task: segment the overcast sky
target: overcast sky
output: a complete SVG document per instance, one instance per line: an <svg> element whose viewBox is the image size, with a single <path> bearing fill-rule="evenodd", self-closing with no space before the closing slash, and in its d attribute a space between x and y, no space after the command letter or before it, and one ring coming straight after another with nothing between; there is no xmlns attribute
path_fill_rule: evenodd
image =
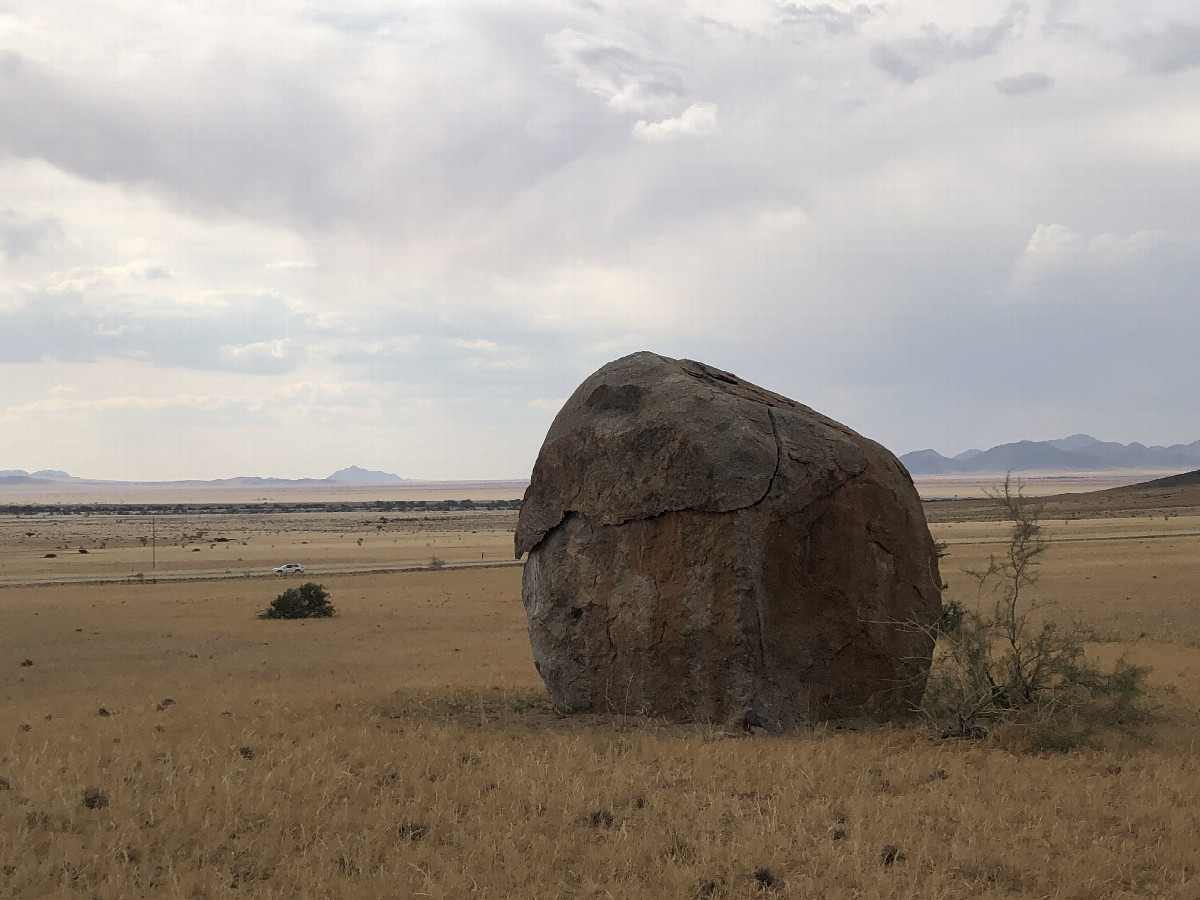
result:
<svg viewBox="0 0 1200 900"><path fill-rule="evenodd" d="M350 463L416 478L526 478L553 415L579 382L606 361L640 349L706 361L801 401L902 453L931 446L943 452L1086 432L1103 439L1168 444L1200 438L1200 13L1192 0L987 0L800 3L718 0L533 2L337 0L4 0L0 5L0 469L58 468L93 478L322 477Z"/></svg>

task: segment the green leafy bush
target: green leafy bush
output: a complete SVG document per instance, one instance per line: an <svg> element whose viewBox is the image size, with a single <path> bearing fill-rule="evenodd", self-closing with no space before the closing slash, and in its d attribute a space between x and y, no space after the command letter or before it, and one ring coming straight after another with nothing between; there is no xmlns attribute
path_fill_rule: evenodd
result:
<svg viewBox="0 0 1200 900"><path fill-rule="evenodd" d="M991 556L985 569L966 572L978 581L981 611L950 600L932 631L937 643L921 710L946 736L985 737L1002 729L1015 733L1032 749L1066 751L1092 743L1103 731L1115 730L1132 733L1148 720L1145 680L1148 670L1119 659L1111 671L1103 672L1086 659L1084 645L1091 633L1077 622L1065 628L1036 614L1045 605L1030 594L1040 575L1037 569L1049 543L1039 519L1040 509L1006 478L1003 487L992 493L1013 525L1003 554Z"/></svg>
<svg viewBox="0 0 1200 900"><path fill-rule="evenodd" d="M322 586L313 582L308 582L298 587L289 588L276 597L268 608L258 615L259 619L293 619L330 617L336 615L336 608L331 604L328 591Z"/></svg>

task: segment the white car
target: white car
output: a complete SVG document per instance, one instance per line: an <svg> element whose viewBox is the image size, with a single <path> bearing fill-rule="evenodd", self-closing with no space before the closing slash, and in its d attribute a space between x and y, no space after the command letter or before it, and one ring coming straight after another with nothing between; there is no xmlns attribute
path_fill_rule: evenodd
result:
<svg viewBox="0 0 1200 900"><path fill-rule="evenodd" d="M296 574L300 574L304 572L304 567L299 564L285 564L274 569L274 574L279 575Z"/></svg>

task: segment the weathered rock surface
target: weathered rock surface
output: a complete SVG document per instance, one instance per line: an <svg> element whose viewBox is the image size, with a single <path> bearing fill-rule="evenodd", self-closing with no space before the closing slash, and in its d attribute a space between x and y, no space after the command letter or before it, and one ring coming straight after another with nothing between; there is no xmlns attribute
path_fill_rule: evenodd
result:
<svg viewBox="0 0 1200 900"><path fill-rule="evenodd" d="M678 720L779 728L815 720L903 712L920 700L933 644L928 634L910 623L930 626L942 611L936 551L910 476L888 450L807 407L701 363L640 352L608 364L583 382L556 417L541 449L520 513L515 542L516 555L529 554L522 581L534 659L554 703L569 709L644 713Z"/></svg>

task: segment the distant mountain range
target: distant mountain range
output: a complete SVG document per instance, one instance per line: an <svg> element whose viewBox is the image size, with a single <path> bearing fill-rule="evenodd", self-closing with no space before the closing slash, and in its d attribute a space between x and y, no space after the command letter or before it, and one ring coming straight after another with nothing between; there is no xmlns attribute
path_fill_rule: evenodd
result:
<svg viewBox="0 0 1200 900"><path fill-rule="evenodd" d="M323 479L294 479L254 477L250 476L210 480L186 480L167 482L152 482L159 485L198 486L248 486L345 484L356 485L378 485L399 484L412 481L394 474L378 471L366 470L356 466L351 466L340 470ZM32 473L21 470L0 470L0 485L45 485L61 483L90 484L115 484L123 482L107 482L102 480L77 478L61 470L40 470Z"/></svg>
<svg viewBox="0 0 1200 900"><path fill-rule="evenodd" d="M912 452L898 457L912 475L937 475L975 473L998 473L1036 470L1057 471L1099 471L1129 469L1162 470L1184 470L1200 468L1200 440L1192 443L1149 447L1136 442L1128 445L1102 441L1085 434L1077 434L1061 439L1037 442L1024 441L999 445L987 450L970 449L949 458L931 449Z"/></svg>
<svg viewBox="0 0 1200 900"><path fill-rule="evenodd" d="M911 452L898 457L912 475L935 475L1018 472L1035 470L1052 471L1100 471L1130 469L1169 471L1200 469L1200 441L1166 447L1105 442L1085 434L1077 434L1062 439L1043 441L1022 441L995 446L988 450L970 449L949 458L932 449ZM321 479L292 479L250 476L210 480L184 480L168 482L140 482L163 486L224 487L331 485L395 485L413 481L394 474L350 466ZM76 478L61 470L46 469L30 473L23 470L0 470L0 485L117 484L121 482Z"/></svg>

